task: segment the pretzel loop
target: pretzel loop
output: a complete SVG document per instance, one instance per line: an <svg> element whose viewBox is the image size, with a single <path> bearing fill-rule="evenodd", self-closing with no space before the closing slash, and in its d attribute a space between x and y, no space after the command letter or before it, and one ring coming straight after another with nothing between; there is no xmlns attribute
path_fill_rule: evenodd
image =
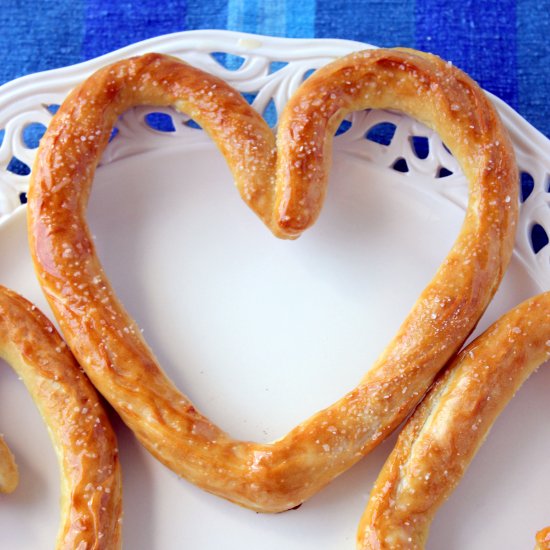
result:
<svg viewBox="0 0 550 550"><path fill-rule="evenodd" d="M492 106L478 87L461 72L430 55L398 50L380 50L353 54L320 70L302 85L281 116L277 143L266 124L235 91L221 81L175 59L156 54L125 60L100 70L72 92L54 118L41 144L33 172L28 200L30 244L37 275L69 345L92 381L143 443L164 464L202 488L255 510L272 512L289 509L304 501L383 440L418 402L437 373L470 333L496 289L511 255L517 211L517 171L509 139ZM85 208L95 169L119 112L137 104L171 105L188 113L210 134L228 161L241 196L277 236L293 238L316 220L324 199L333 131L347 111L369 107L400 109L435 127L457 157L470 181L470 201L461 233L435 277L418 300L393 341L355 389L272 444L258 444L234 440L204 416L169 382L131 319L113 293L95 251L85 219Z"/></svg>

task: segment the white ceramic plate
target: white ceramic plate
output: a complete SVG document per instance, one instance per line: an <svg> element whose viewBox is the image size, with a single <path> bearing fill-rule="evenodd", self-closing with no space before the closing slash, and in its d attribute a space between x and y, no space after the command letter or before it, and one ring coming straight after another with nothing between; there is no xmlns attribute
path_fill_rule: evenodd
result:
<svg viewBox="0 0 550 550"><path fill-rule="evenodd" d="M466 194L465 182L453 160L433 134L415 122L388 112L355 115L351 129L338 138L327 203L317 225L296 242L276 241L239 199L222 158L200 130L189 128L184 118L171 112L175 132L157 132L143 122L148 110L139 108L125 115L97 173L89 216L101 257L117 292L143 329L147 339L171 378L207 415L236 437L265 441L276 439L315 411L333 402L358 382L388 341L452 244L460 226ZM113 414L120 445L125 495L124 548L149 550L212 549L312 550L354 547L355 530L373 482L392 445L392 439L297 510L277 515L258 515L203 492L181 480L149 456ZM224 77L244 92L259 92L254 105L262 112L272 99L279 109L307 71L362 45L339 41L297 41L214 32L194 32L167 36L141 43L78 66L24 78L4 86L0 95L0 126L7 131L0 152L0 200L5 216L0 228L0 283L15 289L50 313L34 278L26 243L24 207L14 209L16 196L25 189L27 177L14 175L4 169L13 154L30 165L34 153L21 138L28 123L48 122L50 114L42 105L58 104L73 85L106 61L152 50L172 52ZM544 458L550 454L549 372L543 369L524 386L499 420L457 491L436 516L428 549L513 549L531 547L535 531L550 523L547 500L550 489ZM23 386L7 367L0 371L0 425L21 466L21 485L14 495L0 497L0 529L3 547L18 550L51 549L58 526L59 481L56 460L43 424ZM548 227L548 142L508 107L496 101L516 144L520 167L532 175L535 189L523 204L517 250L500 291L479 326L483 328L521 300L549 286L548 246L535 254L529 242L533 223ZM363 139L370 128L386 120L397 127L390 146ZM210 52L228 52L246 58L238 71L225 69L210 56ZM411 148L411 135L428 137L429 156L421 160ZM406 159L410 172L404 174L390 168L398 158ZM434 177L443 165L455 173L445 178ZM220 58L233 70L238 63L234 57Z"/></svg>

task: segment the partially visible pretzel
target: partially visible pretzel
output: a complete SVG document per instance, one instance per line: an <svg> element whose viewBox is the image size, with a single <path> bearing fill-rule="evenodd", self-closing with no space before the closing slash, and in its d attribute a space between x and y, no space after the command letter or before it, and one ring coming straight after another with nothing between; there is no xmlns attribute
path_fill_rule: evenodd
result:
<svg viewBox="0 0 550 550"><path fill-rule="evenodd" d="M153 54L121 61L98 71L71 93L53 119L37 154L28 199L30 244L38 278L69 345L92 381L151 453L173 470L206 490L255 510L273 512L289 509L301 503L357 461L395 429L426 391L432 380L472 330L498 286L511 255L517 211L517 170L509 138L489 100L470 78L435 56L406 50L378 50L352 54L319 70L302 85L281 115L277 141L278 155L270 129L237 92L220 80L174 58ZM368 108L388 108L402 110L436 129L456 156L470 182L470 199L465 221L455 245L386 350L356 388L326 410L320 411L273 444L258 444L234 440L206 418L167 379L133 321L116 298L97 256L84 215L95 169L117 119L123 111L138 104L170 105L189 114L210 134L226 158L243 199L278 236L295 237L314 222L320 211L325 193L333 133L349 111Z"/></svg>
<svg viewBox="0 0 550 550"><path fill-rule="evenodd" d="M2 437L0 437L0 493L10 493L14 491L18 485L19 477L18 469L13 455Z"/></svg>
<svg viewBox="0 0 550 550"><path fill-rule="evenodd" d="M459 354L440 377L409 420L400 434L396 445L378 477L358 531L358 548L366 550L418 550L424 548L431 522L437 510L456 487L496 419L521 385L535 369L550 358L550 291L528 300L506 314ZM550 528L537 533L537 550L550 550Z"/></svg>
<svg viewBox="0 0 550 550"><path fill-rule="evenodd" d="M115 436L97 394L54 327L38 309L18 295L0 286L0 357L8 362L22 379L32 396L48 428L58 459L62 476L61 491L61 521L57 539L56 550L115 550L121 547L121 515L122 511L120 470ZM17 474L12 455L3 443L0 455L0 471L6 476L4 488L7 492L14 489L17 482Z"/></svg>

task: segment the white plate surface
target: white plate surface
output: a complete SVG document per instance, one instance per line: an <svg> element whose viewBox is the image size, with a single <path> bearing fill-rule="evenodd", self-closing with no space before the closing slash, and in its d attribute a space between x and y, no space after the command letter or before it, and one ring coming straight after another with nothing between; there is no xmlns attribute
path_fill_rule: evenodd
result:
<svg viewBox="0 0 550 550"><path fill-rule="evenodd" d="M458 203L433 190L433 178L395 172L340 147L335 156L327 202L318 224L296 242L275 240L239 199L220 154L207 140L163 140L162 144L135 155L123 155L99 167L88 215L98 249L117 292L135 318L170 377L211 418L236 437L262 441L277 439L306 417L337 399L358 382L388 341L451 246L464 214ZM145 550L216 549L308 550L354 548L355 530L372 485L392 445L393 438L299 509L278 515L258 515L205 493L179 479L149 456L114 415L123 469L125 506L124 548ZM536 530L550 523L547 501L550 485L543 458L550 454L550 414L550 373L543 368L522 389L503 414L456 492L436 516L428 549L504 550L531 547ZM22 484L14 495L0 497L0 528L3 549L31 550L51 549L58 525L59 480L56 460L41 419L22 384L7 367L0 370L0 427L18 459ZM50 313L34 278L26 243L24 207L0 224L0 283L15 289ZM498 294L480 324L481 329L521 300L541 290L540 279L517 253ZM464 191L461 175L447 178Z"/></svg>

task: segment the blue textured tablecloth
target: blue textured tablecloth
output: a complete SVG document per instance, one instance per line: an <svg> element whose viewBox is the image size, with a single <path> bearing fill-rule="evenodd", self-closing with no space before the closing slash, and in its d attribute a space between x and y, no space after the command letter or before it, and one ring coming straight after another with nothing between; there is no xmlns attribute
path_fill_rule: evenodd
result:
<svg viewBox="0 0 550 550"><path fill-rule="evenodd" d="M341 2L333 0L169 0L164 2L157 0L65 0L34 2L19 0L2 0L0 14L0 51L4 52L0 70L0 83L33 72L80 62L140 40L175 31L218 28L289 37L326 37L359 40L382 46L409 46L437 53L468 72L485 88L503 99L550 138L550 0L501 0L488 2L481 0L378 0Z"/></svg>

